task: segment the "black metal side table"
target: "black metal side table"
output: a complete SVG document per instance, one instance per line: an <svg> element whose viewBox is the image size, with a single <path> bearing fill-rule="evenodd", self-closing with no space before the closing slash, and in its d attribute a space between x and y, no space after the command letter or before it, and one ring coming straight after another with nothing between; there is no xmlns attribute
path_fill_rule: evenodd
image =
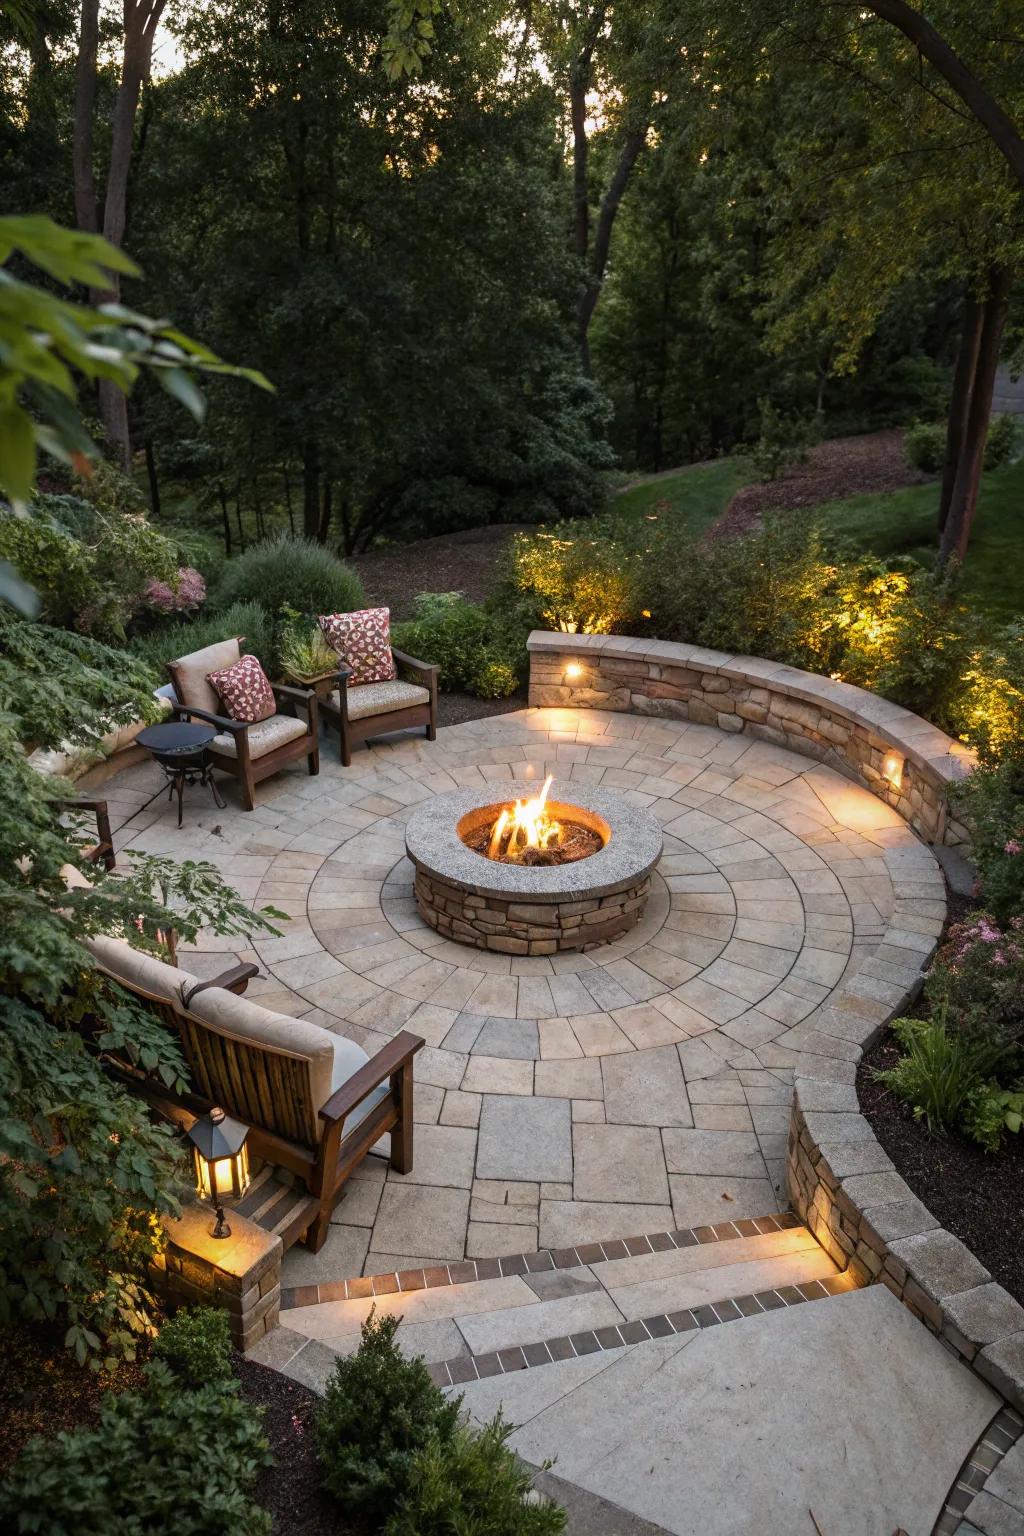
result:
<svg viewBox="0 0 1024 1536"><path fill-rule="evenodd" d="M183 722L152 725L138 734L137 740L161 766L169 782L169 800L178 795L178 827L183 823L183 790L186 785L200 784L209 786L217 808L224 808L226 803L221 797L213 776L213 768L208 749L216 733L209 725Z"/></svg>

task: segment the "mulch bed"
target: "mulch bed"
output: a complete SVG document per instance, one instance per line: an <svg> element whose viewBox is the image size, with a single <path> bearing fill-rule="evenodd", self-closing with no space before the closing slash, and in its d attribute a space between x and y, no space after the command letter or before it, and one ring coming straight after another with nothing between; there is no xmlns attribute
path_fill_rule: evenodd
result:
<svg viewBox="0 0 1024 1536"><path fill-rule="evenodd" d="M50 1437L96 1421L103 1398L107 1394L141 1387L144 1376L139 1366L123 1365L114 1373L94 1372L80 1367L57 1336L19 1324L0 1331L3 1366L0 1372L0 1477L13 1464L29 1440L38 1434Z"/></svg>
<svg viewBox="0 0 1024 1536"><path fill-rule="evenodd" d="M766 512L818 505L862 494L885 492L925 482L929 477L911 468L904 453L900 430L887 430L856 437L826 441L810 449L807 463L788 468L773 482L741 487L713 528L708 537L731 537L756 531Z"/></svg>
<svg viewBox="0 0 1024 1536"><path fill-rule="evenodd" d="M894 1066L901 1052L890 1033L886 1033L863 1058L858 1071L857 1088L861 1109L901 1176L942 1226L961 1239L1006 1290L1024 1305L1024 1243L1020 1240L1024 1210L1024 1136L1009 1136L997 1156L986 1154L980 1147L955 1135L931 1136L913 1117L912 1110L873 1078L873 1071Z"/></svg>
<svg viewBox="0 0 1024 1536"><path fill-rule="evenodd" d="M259 1503L272 1514L274 1536L347 1536L351 1528L343 1519L336 1502L321 1491L313 1425L317 1397L311 1390L262 1365L236 1357L236 1369L246 1401L264 1409L263 1425L275 1463L261 1473L254 1495Z"/></svg>
<svg viewBox="0 0 1024 1536"><path fill-rule="evenodd" d="M518 693L507 698L497 699L482 699L467 693L438 693L438 722L440 726L459 724L474 719L501 715L526 708L527 704L525 693Z"/></svg>
<svg viewBox="0 0 1024 1536"><path fill-rule="evenodd" d="M418 541L405 546L376 551L349 560L362 579L370 601L388 603L395 621L410 617L417 593L457 591L473 602L481 602L490 590L498 557L514 533L527 530L527 525L496 524Z"/></svg>

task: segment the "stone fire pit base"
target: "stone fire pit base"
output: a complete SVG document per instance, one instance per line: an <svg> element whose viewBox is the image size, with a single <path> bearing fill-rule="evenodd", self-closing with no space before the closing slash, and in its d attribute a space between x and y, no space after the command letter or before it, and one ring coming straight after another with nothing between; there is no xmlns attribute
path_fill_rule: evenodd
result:
<svg viewBox="0 0 1024 1536"><path fill-rule="evenodd" d="M627 932L640 921L650 889L649 876L619 891L593 898L545 902L477 895L438 876L418 870L415 882L416 905L421 916L432 927L450 939L480 948L515 955L545 955L568 950L583 951L611 941Z"/></svg>
<svg viewBox="0 0 1024 1536"><path fill-rule="evenodd" d="M434 797L417 807L406 828L406 850L415 870L415 898L420 917L439 933L456 942L514 956L546 956L557 952L588 950L623 936L640 922L650 889L652 872L662 854L663 838L660 824L646 810L601 787L573 782L554 786L547 805L552 815L564 821L574 820L598 832L604 845L590 857L556 865L540 866L490 860L467 846L462 837L480 825L491 825L503 806L536 794L540 784L518 783L488 785L486 800L479 790L460 790Z"/></svg>

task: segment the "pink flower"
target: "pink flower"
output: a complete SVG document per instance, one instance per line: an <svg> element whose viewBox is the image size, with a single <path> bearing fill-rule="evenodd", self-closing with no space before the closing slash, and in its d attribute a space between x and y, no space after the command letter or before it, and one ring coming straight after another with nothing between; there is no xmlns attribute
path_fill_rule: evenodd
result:
<svg viewBox="0 0 1024 1536"><path fill-rule="evenodd" d="M206 597L206 584L200 572L190 567L181 567L178 572L178 581L176 589L163 582L152 580L147 584L144 594L144 601L159 612L170 613L190 611L199 607Z"/></svg>
<svg viewBox="0 0 1024 1536"><path fill-rule="evenodd" d="M291 1417L293 1432L298 1436L304 1435L304 1425L299 1415L293 1413Z"/></svg>
<svg viewBox="0 0 1024 1536"><path fill-rule="evenodd" d="M1024 851L1024 845L1014 837L1005 843L1003 853L1011 855L1017 855Z"/></svg>

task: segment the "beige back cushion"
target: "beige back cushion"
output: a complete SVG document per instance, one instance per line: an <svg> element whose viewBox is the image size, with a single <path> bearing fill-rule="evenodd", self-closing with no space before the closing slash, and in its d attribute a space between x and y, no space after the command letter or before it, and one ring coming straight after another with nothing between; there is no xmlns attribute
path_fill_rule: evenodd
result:
<svg viewBox="0 0 1024 1536"><path fill-rule="evenodd" d="M187 706L202 709L219 715L224 712L219 696L209 680L207 674L233 666L240 658L240 647L237 637L212 645L169 663L169 669L179 702Z"/></svg>
<svg viewBox="0 0 1024 1536"><path fill-rule="evenodd" d="M257 1003L219 989L211 989L200 994L189 1004L189 1012L212 1031L228 1040L255 1047L267 1058L278 1055L304 1064L308 1086L308 1101L306 1107L305 1139L314 1144L319 1139L320 1128L317 1112L331 1094L335 1056L333 1035L317 1025L270 1011ZM270 1129L280 1128L281 1134L295 1134L299 1127L290 1121L294 1106L263 1105L263 1113L254 1114L255 1106L241 1102L232 1094L232 1084L225 1084L221 1097L244 1118L252 1118ZM253 1060L260 1078L272 1079L271 1064ZM280 1119L276 1121L275 1109L280 1111Z"/></svg>
<svg viewBox="0 0 1024 1536"><path fill-rule="evenodd" d="M171 1003L180 1011L182 987L189 988L197 983L197 978L187 971L163 962L150 954L134 949L123 941L100 936L87 940L87 946L100 965L115 977L130 987L136 986Z"/></svg>

